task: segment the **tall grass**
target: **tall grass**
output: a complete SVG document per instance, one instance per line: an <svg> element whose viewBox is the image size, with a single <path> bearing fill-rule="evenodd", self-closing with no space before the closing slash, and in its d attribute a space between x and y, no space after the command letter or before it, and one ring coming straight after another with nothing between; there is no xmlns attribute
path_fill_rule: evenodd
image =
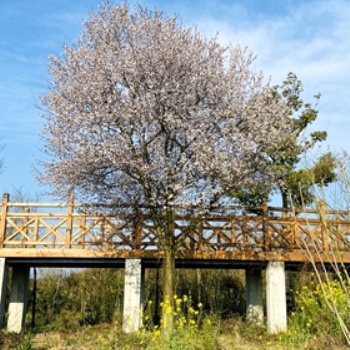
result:
<svg viewBox="0 0 350 350"><path fill-rule="evenodd" d="M339 248L339 240L350 252L350 243L346 237L340 237L334 225L329 225L327 216L321 209L319 213L319 218L327 240L329 248L327 252L316 238L313 243L316 251L317 261L305 241L301 243L301 248L305 249L314 273L314 280L308 285L304 286L301 292L297 292L295 296L299 314L293 314L292 321L302 325L307 334L313 333L317 335L328 333L345 340L346 344L350 346L350 279L347 267L343 263ZM333 185L331 190L322 188L315 192L315 203L317 209L323 206L330 208L350 210L350 155L344 151L338 162L337 183ZM344 217L345 220L349 221L350 217Z"/></svg>

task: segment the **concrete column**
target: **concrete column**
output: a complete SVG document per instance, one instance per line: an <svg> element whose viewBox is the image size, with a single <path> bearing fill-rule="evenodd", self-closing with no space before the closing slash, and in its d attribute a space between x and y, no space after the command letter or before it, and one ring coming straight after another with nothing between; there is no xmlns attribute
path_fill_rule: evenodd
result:
<svg viewBox="0 0 350 350"><path fill-rule="evenodd" d="M0 329L3 328L5 319L6 303L7 279L8 271L8 267L6 264L6 259L4 258L0 258Z"/></svg>
<svg viewBox="0 0 350 350"><path fill-rule="evenodd" d="M9 332L20 333L24 325L25 319L25 315L27 310L29 278L30 266L13 266L12 282L10 300L8 313L7 328Z"/></svg>
<svg viewBox="0 0 350 350"><path fill-rule="evenodd" d="M262 289L262 273L261 269L255 268L256 269L248 268L246 270L246 317L247 321L252 322L259 324L263 324L264 318L263 296Z"/></svg>
<svg viewBox="0 0 350 350"><path fill-rule="evenodd" d="M142 324L142 318L144 282L144 269L142 268L142 264L141 259L126 259L125 264L125 274L124 297L123 324L123 328L124 332L129 333L135 332L139 330Z"/></svg>
<svg viewBox="0 0 350 350"><path fill-rule="evenodd" d="M287 328L287 317L286 296L285 273L285 269L284 262L272 261L268 263L266 271L266 293L267 315L267 329L269 333L278 333Z"/></svg>

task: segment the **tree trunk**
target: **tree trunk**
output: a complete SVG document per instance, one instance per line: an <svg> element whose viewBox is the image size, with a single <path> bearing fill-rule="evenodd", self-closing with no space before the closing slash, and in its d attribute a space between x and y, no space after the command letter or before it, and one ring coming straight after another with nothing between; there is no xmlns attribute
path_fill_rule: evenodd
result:
<svg viewBox="0 0 350 350"><path fill-rule="evenodd" d="M160 287L159 283L160 283L159 273L159 269L157 266L156 271L156 276L155 299L155 306L154 315L154 319L153 321L155 325L159 325L161 316L159 311L160 297Z"/></svg>
<svg viewBox="0 0 350 350"><path fill-rule="evenodd" d="M170 336L174 328L174 299L175 277L175 251L173 247L166 246L164 249L165 257L164 255L163 274L164 272L163 281L163 297L162 318L161 322L162 334L163 338L168 339Z"/></svg>
<svg viewBox="0 0 350 350"><path fill-rule="evenodd" d="M197 301L198 303L202 301L201 293L202 285L202 278L201 269L196 269L197 285Z"/></svg>
<svg viewBox="0 0 350 350"><path fill-rule="evenodd" d="M285 191L281 189L282 203L282 207L285 208L289 208L289 206L288 193Z"/></svg>

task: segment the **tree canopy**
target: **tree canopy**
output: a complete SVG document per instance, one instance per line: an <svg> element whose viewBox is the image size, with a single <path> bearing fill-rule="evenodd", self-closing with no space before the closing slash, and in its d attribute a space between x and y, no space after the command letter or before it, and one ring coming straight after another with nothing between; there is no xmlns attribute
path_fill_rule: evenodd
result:
<svg viewBox="0 0 350 350"><path fill-rule="evenodd" d="M53 79L51 88L42 101L47 111L44 115L47 121L42 133L46 146L45 152L53 156L52 160L44 161L44 180L62 194L72 191L104 200L112 200L121 203L135 202L152 205L214 203L229 189L274 183L275 175L266 151L285 139L290 130L289 114L290 106L273 98L274 90L264 82L262 73L255 73L250 69L254 56L238 47L221 47L215 38L205 39L194 29L181 26L176 17L167 17L157 11L152 12L140 6L132 10L127 4L119 6L104 4L98 13L90 16L76 45L71 47L65 44L63 56L50 58L50 72Z"/></svg>

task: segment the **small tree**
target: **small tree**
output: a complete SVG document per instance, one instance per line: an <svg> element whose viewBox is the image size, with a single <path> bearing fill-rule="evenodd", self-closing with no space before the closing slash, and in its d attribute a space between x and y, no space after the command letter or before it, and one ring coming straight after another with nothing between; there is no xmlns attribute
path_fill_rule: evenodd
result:
<svg viewBox="0 0 350 350"><path fill-rule="evenodd" d="M180 239L176 237L175 214L180 210L184 213L196 213L198 217L223 200L225 194L235 189L274 184L277 173L271 168L270 158L265 150L275 147L289 134L290 107L273 96L274 92L263 80L263 74L250 71L254 56L238 47L221 47L215 38L205 39L193 28L184 28L174 16L170 18L157 11L152 12L141 6L131 9L127 4L114 6L104 3L97 14L91 14L76 45L72 47L65 45L62 57L51 57L50 72L53 78L52 87L42 100L47 112L42 116L48 120L41 135L46 144L45 152L53 158L43 162L44 169L43 182L52 185L61 196L74 191L78 196L112 203L150 215L159 241L164 251L164 296L173 304L175 257L177 249L196 221L189 228ZM172 314L163 312L163 329L166 335L173 329Z"/></svg>

